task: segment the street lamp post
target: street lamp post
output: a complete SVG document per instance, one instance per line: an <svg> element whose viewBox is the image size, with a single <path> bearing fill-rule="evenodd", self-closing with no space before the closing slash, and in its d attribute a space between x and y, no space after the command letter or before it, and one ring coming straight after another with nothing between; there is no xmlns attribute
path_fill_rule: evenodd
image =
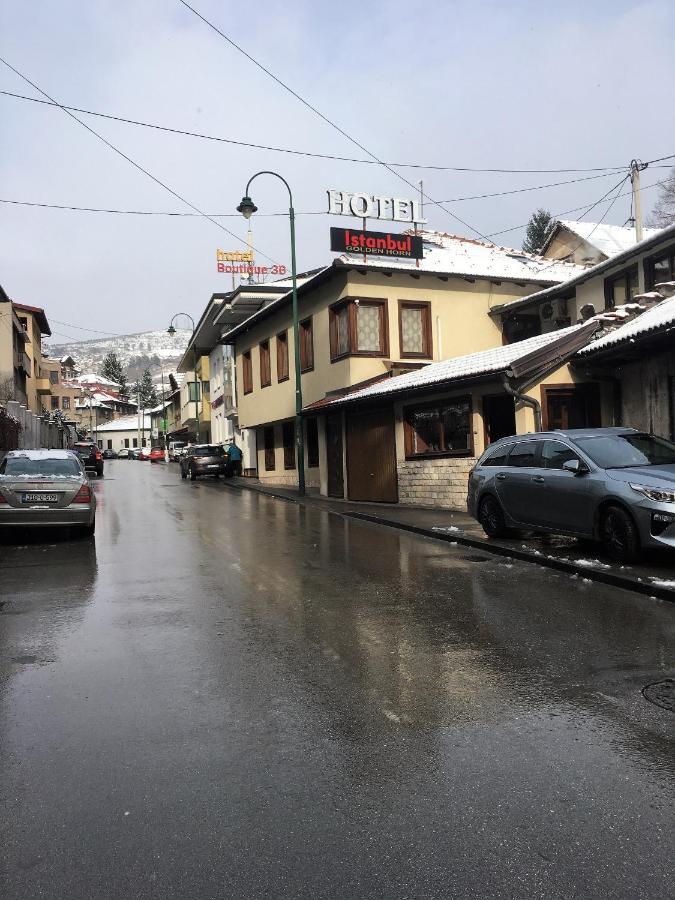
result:
<svg viewBox="0 0 675 900"><path fill-rule="evenodd" d="M183 312L179 312L172 317L169 328L166 331L171 335L175 334L176 330L173 323L180 316L184 316L189 319L192 325L193 353L193 360L195 391L195 405L196 427L196 443L200 443L199 407L200 385L197 379L197 372L196 365L197 363L196 348L194 344L195 330L195 326L194 319L188 314ZM188 404L189 402L189 393L188 395Z"/></svg>
<svg viewBox="0 0 675 900"><path fill-rule="evenodd" d="M289 193L289 211L291 254L292 298L292 309L294 344L295 382L295 425L298 472L298 492L302 497L305 493L304 427L303 429L302 410L301 360L299 336L299 321L297 287L295 234L295 217L292 193L288 182L278 173L271 171L260 171L250 178L247 184L245 194L237 209L248 221L257 210L249 194L250 186L259 175L270 175L282 181Z"/></svg>

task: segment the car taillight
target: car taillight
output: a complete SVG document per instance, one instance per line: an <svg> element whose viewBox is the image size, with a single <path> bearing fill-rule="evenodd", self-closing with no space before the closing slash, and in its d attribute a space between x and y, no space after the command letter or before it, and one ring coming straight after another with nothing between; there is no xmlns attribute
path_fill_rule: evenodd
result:
<svg viewBox="0 0 675 900"><path fill-rule="evenodd" d="M72 503L78 503L87 504L91 502L92 496L90 488L87 484L83 484L71 502Z"/></svg>
<svg viewBox="0 0 675 900"><path fill-rule="evenodd" d="M100 450L96 450L95 453L95 458L99 461L102 457Z"/></svg>

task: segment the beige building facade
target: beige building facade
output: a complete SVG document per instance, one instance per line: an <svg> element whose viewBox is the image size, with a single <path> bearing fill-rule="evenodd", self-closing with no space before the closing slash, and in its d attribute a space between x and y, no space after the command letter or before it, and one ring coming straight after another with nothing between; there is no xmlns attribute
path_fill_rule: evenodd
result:
<svg viewBox="0 0 675 900"><path fill-rule="evenodd" d="M356 385L417 369L440 360L501 345L503 339L499 321L489 317L491 309L537 290L537 280L528 260L516 263L498 247L482 270L461 274L444 271L369 265L341 258L299 287L301 371L303 403L306 407ZM241 429L256 429L258 478L272 482L291 485L297 482L293 420L295 410L294 343L289 297L284 297L259 311L224 337L235 345L238 416ZM320 423L308 422L305 444L306 483L311 487L321 487L320 462ZM455 267L471 268L463 259ZM579 271L572 266L561 271Z"/></svg>

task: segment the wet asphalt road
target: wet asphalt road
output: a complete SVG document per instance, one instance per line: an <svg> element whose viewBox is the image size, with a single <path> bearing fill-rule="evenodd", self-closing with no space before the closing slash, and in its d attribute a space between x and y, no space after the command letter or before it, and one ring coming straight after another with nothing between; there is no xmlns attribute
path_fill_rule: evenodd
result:
<svg viewBox="0 0 675 900"><path fill-rule="evenodd" d="M520 563L515 563L215 483L182 483L174 468L117 460L96 487L99 504L96 542L13 536L0 545L0 897L13 898L199 898L317 897L356 898L592 897L663 898L673 894L673 712L646 702L640 688L673 675L673 606Z"/></svg>

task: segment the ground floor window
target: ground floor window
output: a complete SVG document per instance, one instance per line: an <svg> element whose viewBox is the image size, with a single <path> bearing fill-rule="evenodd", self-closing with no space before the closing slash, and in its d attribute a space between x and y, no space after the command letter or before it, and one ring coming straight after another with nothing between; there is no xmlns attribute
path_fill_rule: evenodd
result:
<svg viewBox="0 0 675 900"><path fill-rule="evenodd" d="M284 465L285 469L295 469L295 422L285 422L282 427L283 439Z"/></svg>
<svg viewBox="0 0 675 900"><path fill-rule="evenodd" d="M309 468L314 468L319 466L318 424L316 418L311 418L306 421L307 464Z"/></svg>
<svg viewBox="0 0 675 900"><path fill-rule="evenodd" d="M107 449L112 450L113 446L113 442L112 439L108 439L107 442Z"/></svg>
<svg viewBox="0 0 675 900"><path fill-rule="evenodd" d="M128 449L130 444L129 439L124 439L124 448L126 448Z"/></svg>
<svg viewBox="0 0 675 900"><path fill-rule="evenodd" d="M136 448L138 447L138 440L137 438L133 438L133 447Z"/></svg>
<svg viewBox="0 0 675 900"><path fill-rule="evenodd" d="M406 458L419 456L464 455L471 454L473 448L470 397L461 397L430 404L407 407L404 411L405 446Z"/></svg>
<svg viewBox="0 0 675 900"><path fill-rule="evenodd" d="M275 448L274 427L266 427L263 434L264 450L264 455L265 471L275 471Z"/></svg>

